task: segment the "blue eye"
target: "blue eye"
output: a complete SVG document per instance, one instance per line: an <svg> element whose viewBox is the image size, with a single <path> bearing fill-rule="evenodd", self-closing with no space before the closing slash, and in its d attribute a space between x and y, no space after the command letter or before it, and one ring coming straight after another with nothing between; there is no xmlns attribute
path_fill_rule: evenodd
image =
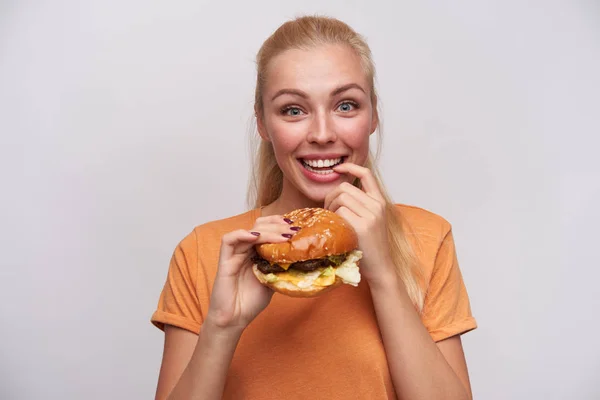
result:
<svg viewBox="0 0 600 400"><path fill-rule="evenodd" d="M282 113L288 116L299 116L303 113L301 109L297 107L287 107L283 109L282 108Z"/></svg>
<svg viewBox="0 0 600 400"><path fill-rule="evenodd" d="M350 102L343 102L345 103L341 103L338 107L339 110L345 113L348 112L353 111L358 106L354 103Z"/></svg>

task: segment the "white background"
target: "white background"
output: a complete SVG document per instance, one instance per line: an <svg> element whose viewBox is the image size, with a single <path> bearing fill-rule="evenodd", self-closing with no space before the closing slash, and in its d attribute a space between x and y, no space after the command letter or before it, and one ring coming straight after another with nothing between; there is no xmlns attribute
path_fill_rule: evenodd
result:
<svg viewBox="0 0 600 400"><path fill-rule="evenodd" d="M254 87L254 57L263 40L284 21L302 13L326 13L344 20L367 37L375 56L385 127L382 167L385 180L396 201L425 207L447 218L454 226L461 265L479 328L463 337L476 399L600 399L599 292L598 235L600 99L600 4L596 1L350 1L254 2L152 1L4 1L0 3L0 161L1 186L0 399L152 399L162 350L162 333L149 324L175 245L197 224L243 212L248 169L247 142Z"/></svg>

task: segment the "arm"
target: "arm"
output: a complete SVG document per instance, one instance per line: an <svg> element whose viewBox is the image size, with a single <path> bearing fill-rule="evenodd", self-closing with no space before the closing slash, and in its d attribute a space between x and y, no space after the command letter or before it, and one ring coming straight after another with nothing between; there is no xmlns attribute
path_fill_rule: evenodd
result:
<svg viewBox="0 0 600 400"><path fill-rule="evenodd" d="M374 306L384 345L393 382L399 399L443 399L470 400L472 397L467 368L459 335L440 342L436 345L422 323L403 287L397 279L388 279L371 288Z"/></svg>
<svg viewBox="0 0 600 400"><path fill-rule="evenodd" d="M287 233L294 233L289 224L280 216L258 217L251 231L239 230L225 234L222 238L218 266L210 298L210 304L205 320L201 321L201 327L198 335L186 330L165 323L165 338L163 358L155 398L159 400L170 399L218 399L222 397L230 364L243 331L269 303L273 293L270 289L262 285L254 276L250 259L255 245L262 243L276 243L288 240ZM170 276L177 276L166 287L177 286L178 278L189 283L181 291L193 286L188 275L179 272L188 269L185 255L173 263ZM175 307L174 314L180 309L194 307L194 305L180 300L179 308ZM172 303L179 302L175 296L169 295ZM195 297L189 293L188 298Z"/></svg>
<svg viewBox="0 0 600 400"><path fill-rule="evenodd" d="M228 369L242 331L237 328L223 329L207 322L202 327L198 336L186 330L170 326L165 328L165 349L157 389L156 400L199 399L221 399Z"/></svg>
<svg viewBox="0 0 600 400"><path fill-rule="evenodd" d="M361 274L369 284L378 323L386 353L391 376L399 398L406 400L430 399L467 400L471 399L471 393L466 365L459 337L450 338L436 346L416 311L402 283L397 279L393 262L387 247L388 239L385 221L386 215L386 201L381 193L374 177L369 169L350 163L344 163L334 167L335 171L344 174L349 174L360 179L363 190L344 182L326 196L325 207L333 210L347 220L355 229L359 237L359 244L364 254L361 264Z"/></svg>

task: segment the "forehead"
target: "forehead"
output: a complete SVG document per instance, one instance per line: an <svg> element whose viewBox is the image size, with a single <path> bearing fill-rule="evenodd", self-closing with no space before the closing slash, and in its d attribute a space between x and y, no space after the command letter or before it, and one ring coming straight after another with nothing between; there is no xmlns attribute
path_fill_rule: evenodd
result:
<svg viewBox="0 0 600 400"><path fill-rule="evenodd" d="M314 92L327 91L349 83L359 83L366 91L370 88L359 56L347 46L335 45L327 45L304 50L296 49L290 49L274 57L269 64L267 70L267 78L265 84L265 92L270 93L285 88L294 88L302 90L308 93Z"/></svg>

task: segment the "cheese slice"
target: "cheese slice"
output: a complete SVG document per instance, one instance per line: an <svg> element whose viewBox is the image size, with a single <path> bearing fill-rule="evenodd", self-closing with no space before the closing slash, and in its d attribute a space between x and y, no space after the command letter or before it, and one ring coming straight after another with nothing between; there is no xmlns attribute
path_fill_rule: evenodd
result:
<svg viewBox="0 0 600 400"><path fill-rule="evenodd" d="M291 263L282 263L270 262L271 267L272 266L276 264L280 266L283 269L287 271L291 265Z"/></svg>
<svg viewBox="0 0 600 400"><path fill-rule="evenodd" d="M278 264L281 268L287 271L289 268L291 264L292 263L281 263L279 264Z"/></svg>
<svg viewBox="0 0 600 400"><path fill-rule="evenodd" d="M298 274L291 271L288 271L284 272L280 272L276 274L277 279L292 283L293 284L300 287L302 286L302 283L308 280L312 280L312 277ZM310 284L309 282L308 287Z"/></svg>
<svg viewBox="0 0 600 400"><path fill-rule="evenodd" d="M277 280L282 280L294 284L294 285L302 288L304 287L308 287L312 285L323 286L328 286L332 285L335 281L335 273L328 276L321 275L322 270L316 270L311 272L305 273L299 271L291 270L290 271L275 273Z"/></svg>
<svg viewBox="0 0 600 400"><path fill-rule="evenodd" d="M336 276L334 275L336 274L332 274L328 276L322 276L324 275L319 276L313 283L314 285L321 286L328 286L332 285L335 281Z"/></svg>

